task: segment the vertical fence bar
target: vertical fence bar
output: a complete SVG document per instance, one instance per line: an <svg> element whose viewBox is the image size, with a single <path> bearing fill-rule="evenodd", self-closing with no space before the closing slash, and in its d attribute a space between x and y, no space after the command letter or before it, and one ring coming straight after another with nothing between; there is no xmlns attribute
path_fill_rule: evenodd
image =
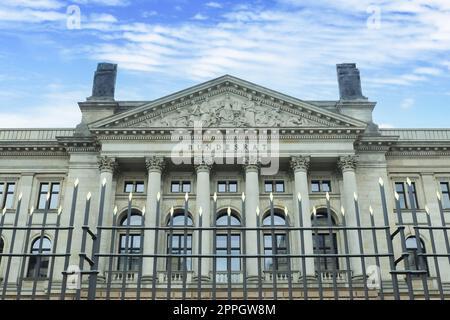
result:
<svg viewBox="0 0 450 320"><path fill-rule="evenodd" d="M65 299L67 284L67 272L69 265L70 261L70 257L72 245L72 241L74 224L75 215L79 181L77 178L74 183L74 188L72 196L72 201L69 222L69 228L67 233L66 254L64 258L64 264L62 284L61 288L60 301Z"/></svg>
<svg viewBox="0 0 450 320"><path fill-rule="evenodd" d="M227 212L227 296L228 300L231 300L232 296L231 279L231 209L232 208L228 207Z"/></svg>
<svg viewBox="0 0 450 320"><path fill-rule="evenodd" d="M53 277L55 261L58 258L55 256L50 256L50 266L48 280L46 299L51 299L51 293L52 289ZM57 217L56 228L54 238L53 247L51 251L52 254L56 254L57 247L59 235L60 222L62 210L61 206L58 211Z"/></svg>
<svg viewBox="0 0 450 320"><path fill-rule="evenodd" d="M323 301L323 289L322 282L321 261L321 255L319 254L315 254L316 259L315 259L317 270L318 277L318 281L319 299ZM315 206L313 208L313 214L314 234L314 241L317 249L319 246L318 240L319 242L317 223L317 212Z"/></svg>
<svg viewBox="0 0 450 320"><path fill-rule="evenodd" d="M356 220L358 239L361 257L360 261L361 261L362 270L363 274L362 273L363 278L364 294L365 299L368 300L368 292L367 281L366 268L365 259L364 248L362 239L363 237L362 233L360 217L360 213L358 199L356 192L354 194L354 204L355 208Z"/></svg>
<svg viewBox="0 0 450 320"><path fill-rule="evenodd" d="M261 301L263 295L262 294L262 280L261 259L261 239L260 214L260 210L258 206L256 208L256 221L257 231L256 229L257 235L257 258L258 278L258 297Z"/></svg>
<svg viewBox="0 0 450 320"><path fill-rule="evenodd" d="M199 253L198 261L198 265L197 286L197 297L199 301L201 298L202 284L201 286L202 278L202 265L201 267L202 259L202 211L203 213L202 207L199 207L198 214L199 212L199 222L198 243L198 255Z"/></svg>
<svg viewBox="0 0 450 320"><path fill-rule="evenodd" d="M292 286L291 263L291 258L290 241L289 236L290 238L290 228L289 230L290 225L288 219L288 211L287 207L284 208L285 216L286 236L286 245L287 263L287 267L288 287L288 295L290 301L293 297Z"/></svg>
<svg viewBox="0 0 450 320"><path fill-rule="evenodd" d="M216 245L217 247L216 240L217 242L216 235L217 233L216 229L217 225L217 194L215 191L213 198L213 227L214 225L213 232L213 248L214 252L213 261L212 284L212 299L215 300L216 298L216 284L217 278L216 280L217 264L217 256Z"/></svg>
<svg viewBox="0 0 450 320"><path fill-rule="evenodd" d="M158 276L157 269L157 258L159 241L160 219L160 213L161 195L159 191L157 194L156 216L155 226L154 245L153 269L152 280L152 300L156 300L156 288L157 274Z"/></svg>
<svg viewBox="0 0 450 320"><path fill-rule="evenodd" d="M272 240L272 277L273 291L272 289L273 295L273 299L277 301L277 273L278 269L277 246L277 242L275 230L274 211L273 197L273 193L271 191L269 201L270 199L270 217L271 223L270 228Z"/></svg>
<svg viewBox="0 0 450 320"><path fill-rule="evenodd" d="M374 250L376 266L377 266L377 272L379 271L381 267L379 254L377 238L376 231L376 227L373 214L373 210L371 206L369 206L370 219L372 232L372 239ZM384 296L383 281L380 273L379 281L380 287L380 297L383 301L384 300Z"/></svg>
<svg viewBox="0 0 450 320"><path fill-rule="evenodd" d="M183 256L183 270L182 289L182 299L185 300L186 298L187 273L187 238L188 216L188 193L185 194L184 215L184 228L183 237L184 241Z"/></svg>
<svg viewBox="0 0 450 320"><path fill-rule="evenodd" d="M395 300L400 300L400 296L399 292L397 275L392 271L395 271L395 266L394 253L392 241L390 231L390 227L387 206L385 192L384 182L380 176L379 181L380 191L382 203L385 228L385 234L388 248L391 273L393 289L394 296Z"/></svg>
<svg viewBox="0 0 450 320"><path fill-rule="evenodd" d="M144 206L142 210L141 226L140 235L140 241L139 252L140 256L138 270L138 275L136 291L136 300L140 300L141 296L142 275L143 273L143 264L145 257L143 256L145 243L145 221L146 207Z"/></svg>
<svg viewBox="0 0 450 320"><path fill-rule="evenodd" d="M5 276L3 280L2 296L2 300L4 300L6 296L9 274L13 257L12 256L14 249L16 235L21 206L22 200L22 194L21 192L18 199L18 203L17 207L13 224L13 228L12 233L10 247L9 251L9 255L7 259L6 271ZM3 228L3 224L2 222L2 226Z"/></svg>
<svg viewBox="0 0 450 320"><path fill-rule="evenodd" d="M244 289L243 296L244 300L248 299L247 278L247 260L246 253L247 255L246 240L246 231L245 229L242 233L242 250L244 258L242 259L243 267L243 291ZM241 210L242 214L242 222L241 226L247 226L246 221L245 200L245 195L243 192L242 194Z"/></svg>
<svg viewBox="0 0 450 320"><path fill-rule="evenodd" d="M126 282L128 277L127 273L130 271L128 267L129 259L132 259L131 256L129 258L130 250L130 243L129 245L130 237L131 216L132 200L133 195L130 191L128 199L127 216L126 232L125 239L125 255L120 255L120 258L123 264L122 271L122 275L121 296L121 300L124 300L126 295L126 286L127 286ZM121 247L121 244L119 244L119 247Z"/></svg>
<svg viewBox="0 0 450 320"><path fill-rule="evenodd" d="M306 300L308 299L308 291L306 273L306 261L307 257L305 255L304 231L303 229L304 225L303 226L302 205L302 200L301 195L299 192L297 196L298 210L298 216L300 228L299 232L300 234L300 248L302 257L300 258L301 260L302 275L303 293L303 299Z"/></svg>
<svg viewBox="0 0 450 320"><path fill-rule="evenodd" d="M344 247L345 257L346 263L347 279L348 283L349 293L350 300L353 300L354 296L353 291L353 286L351 269L349 253L349 248L347 230L346 220L345 215L345 211L343 206L341 206L342 222L343 227Z"/></svg>
<svg viewBox="0 0 450 320"><path fill-rule="evenodd" d="M446 224L446 222L444 214L442 199L441 195L438 190L436 193L438 202L440 217L442 228L443 233L446 247L446 250L448 255L447 255L450 265L450 246L448 234L446 228L445 230Z"/></svg>
<svg viewBox="0 0 450 320"><path fill-rule="evenodd" d="M33 218L34 208L32 207L29 214L27 224L26 230L26 234L24 250L24 255L22 258L20 273L18 281L17 291L17 295L16 299L19 300L21 299L21 295L22 289L23 279L25 271L25 267L27 258L27 253L29 244L30 236Z"/></svg>
<svg viewBox="0 0 450 320"><path fill-rule="evenodd" d="M81 241L80 255L79 270L83 270L84 266L84 262L87 252L86 254L87 231L89 220L90 207L91 199L91 195L90 191L87 195L86 200L85 211L84 215L83 228L82 243ZM81 287L77 289L76 295L76 299L79 300L81 297ZM82 282L82 277L80 280L81 284Z"/></svg>
<svg viewBox="0 0 450 320"><path fill-rule="evenodd" d="M411 277L410 268L406 246L406 239L405 235L403 217L401 208L400 203L400 199L399 194L395 191L395 198L397 217L401 244L402 252L401 256L403 260L406 274L406 280L408 291L408 296L410 300L414 300L414 290L412 285L412 281Z"/></svg>
<svg viewBox="0 0 450 320"><path fill-rule="evenodd" d="M411 210L413 221L414 227L414 231L417 244L417 249L419 257L419 266L420 270L426 270L426 264L423 263L424 259L426 260L426 256L423 256L423 251L419 228L418 226L417 211L416 204L414 198L411 179L407 179L408 190L408 194L411 206ZM429 294L427 279L427 274L422 274L421 277L426 301L430 299Z"/></svg>
<svg viewBox="0 0 450 320"><path fill-rule="evenodd" d="M45 229L47 222L48 212L50 204L50 190L46 198L45 207L43 215L43 217L41 225L41 230L39 238L39 244L37 257L35 270L34 271L33 283L32 288L32 294L31 299L34 300L36 292L38 279L40 278L40 275L39 275L41 267L42 253L43 242L45 234Z"/></svg>
<svg viewBox="0 0 450 320"><path fill-rule="evenodd" d="M174 209L173 206L170 211L170 223L168 243L169 243L168 258L166 261L167 265L167 300L171 300L171 290L172 270L172 247L173 229L174 223L173 219Z"/></svg>
<svg viewBox="0 0 450 320"><path fill-rule="evenodd" d="M98 271L99 262L99 258L98 254L100 247L102 229L101 229L103 222L104 209L106 186L106 177L102 182L99 211L97 226L97 233L96 237L93 241L92 252L92 264L90 269L91 273L89 277L88 300L94 300L96 297L96 289L99 270Z"/></svg>
<svg viewBox="0 0 450 320"><path fill-rule="evenodd" d="M336 259L337 259L334 255L336 254L335 249L335 240L333 230L333 226L330 207L330 197L328 192L326 192L326 200L327 218L327 222L331 244L332 261L333 274L332 278L333 284L333 288L334 298L336 301L339 297L337 286L337 272Z"/></svg>
<svg viewBox="0 0 450 320"><path fill-rule="evenodd" d="M109 300L111 295L112 284L113 270L113 260L114 260L113 256L115 252L116 234L116 229L114 228L111 230L110 251L110 255L108 258L108 274L106 292L106 300ZM113 212L113 227L117 226L118 225L117 220L117 213L118 209L115 205ZM120 257L118 257L118 260L120 260ZM120 246L120 241L119 243L119 248Z"/></svg>
<svg viewBox="0 0 450 320"><path fill-rule="evenodd" d="M435 267L436 275L436 279L438 287L439 295L441 300L444 300L444 293L442 284L441 279L441 277L439 265L437 254L436 246L434 241L434 237L430 215L429 209L426 205L425 208L427 215L427 224L429 228L429 233L432 250L433 258Z"/></svg>

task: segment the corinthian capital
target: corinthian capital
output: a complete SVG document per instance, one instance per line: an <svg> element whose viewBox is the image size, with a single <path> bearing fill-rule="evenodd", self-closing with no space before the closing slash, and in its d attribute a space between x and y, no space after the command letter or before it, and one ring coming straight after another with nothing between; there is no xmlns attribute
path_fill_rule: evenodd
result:
<svg viewBox="0 0 450 320"><path fill-rule="evenodd" d="M118 168L118 165L115 158L104 156L100 158L99 158L98 162L99 168L101 172L110 172L114 173Z"/></svg>
<svg viewBox="0 0 450 320"><path fill-rule="evenodd" d="M195 169L197 173L200 171L205 171L210 172L212 168L212 164L209 164L205 162L201 162L203 163L197 164L195 165Z"/></svg>
<svg viewBox="0 0 450 320"><path fill-rule="evenodd" d="M165 162L164 157L153 156L145 159L146 167L148 171L157 171L162 172L165 166Z"/></svg>
<svg viewBox="0 0 450 320"><path fill-rule="evenodd" d="M298 170L301 170L308 171L310 164L310 157L308 156L293 156L290 161L290 165L294 172Z"/></svg>
<svg viewBox="0 0 450 320"><path fill-rule="evenodd" d="M355 170L357 165L358 159L358 157L354 155L347 155L349 156L344 156L340 157L337 164L338 164L338 168L342 171L349 170Z"/></svg>

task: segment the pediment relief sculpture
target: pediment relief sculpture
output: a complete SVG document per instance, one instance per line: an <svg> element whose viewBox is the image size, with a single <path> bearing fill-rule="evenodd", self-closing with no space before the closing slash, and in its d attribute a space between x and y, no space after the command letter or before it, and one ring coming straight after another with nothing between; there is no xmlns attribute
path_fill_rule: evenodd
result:
<svg viewBox="0 0 450 320"><path fill-rule="evenodd" d="M300 126L307 127L320 126L324 124L314 122L300 115L284 111L279 107L274 107L261 104L250 99L242 99L227 94L213 99L207 98L202 103L193 103L192 105L180 107L174 111L166 113L161 113L155 117L147 119L134 125L136 127L193 127L196 122L201 122L203 127L296 127Z"/></svg>

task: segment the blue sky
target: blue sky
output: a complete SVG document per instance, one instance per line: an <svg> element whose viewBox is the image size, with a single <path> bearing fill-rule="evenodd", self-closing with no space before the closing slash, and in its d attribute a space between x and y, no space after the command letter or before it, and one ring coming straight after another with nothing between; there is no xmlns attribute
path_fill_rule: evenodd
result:
<svg viewBox="0 0 450 320"><path fill-rule="evenodd" d="M72 127L79 123L81 115L76 104L90 95L93 75L97 63L103 61L119 63L119 71L116 95L117 100L150 100L225 74L230 74L305 100L336 100L338 96L335 64L355 61L361 71L363 92L370 100L378 102L374 115L374 121L383 127L449 127L450 107L450 0L267 0L227 1L185 0L1 0L0 5L0 127ZM78 9L80 13L79 26L77 16Z"/></svg>

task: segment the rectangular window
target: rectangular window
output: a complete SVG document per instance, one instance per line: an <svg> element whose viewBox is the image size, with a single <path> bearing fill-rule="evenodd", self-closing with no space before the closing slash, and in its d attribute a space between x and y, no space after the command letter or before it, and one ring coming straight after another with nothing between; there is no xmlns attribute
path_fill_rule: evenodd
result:
<svg viewBox="0 0 450 320"><path fill-rule="evenodd" d="M230 246L228 247L228 235L216 235L216 254L221 255L227 255L229 247L230 254L238 256L240 253L240 246L241 248L240 239L240 234L232 234L230 237ZM228 259L225 257L217 257L217 271L228 271ZM236 258L230 258L231 271L240 271L241 267L240 266L240 260L237 256Z"/></svg>
<svg viewBox="0 0 450 320"><path fill-rule="evenodd" d="M328 271L333 270L334 265L338 271L339 268L338 258L331 257L326 255L336 254L337 252L337 245L336 234L333 233L331 238L329 233L320 234L314 235L314 254L320 254L325 256L320 256L318 263L320 263L320 271ZM316 264L316 270L318 270L318 266Z"/></svg>
<svg viewBox="0 0 450 320"><path fill-rule="evenodd" d="M172 181L171 184L171 192L174 193L190 193L191 191L191 182L189 181Z"/></svg>
<svg viewBox="0 0 450 320"><path fill-rule="evenodd" d="M137 193L144 193L144 186L145 186L143 181L126 181L124 185L124 192L127 193L132 193L130 192Z"/></svg>
<svg viewBox="0 0 450 320"><path fill-rule="evenodd" d="M264 182L265 190L266 193L274 192L277 193L281 193L285 192L285 186L284 181L280 180L276 181L271 181L269 180Z"/></svg>
<svg viewBox="0 0 450 320"><path fill-rule="evenodd" d="M141 247L141 234L128 234L128 252L127 249L126 242L127 238L127 234L121 234L119 241L120 246L119 249L119 253L126 254L124 253L132 254L136 254L140 253ZM141 257L136 257L129 256L127 257L118 257L118 270L123 271L138 271L139 269Z"/></svg>
<svg viewBox="0 0 450 320"><path fill-rule="evenodd" d="M184 255L184 234L173 234L172 237L172 252L171 250L172 257L167 259L167 267L171 262L172 271L183 271L184 257L177 257L177 255ZM192 255L192 235L187 235L186 240L186 251L187 255ZM186 270L188 271L192 270L192 265L191 258L187 256L186 263ZM169 244L167 247L167 252L170 253ZM168 234L168 244L170 237Z"/></svg>
<svg viewBox="0 0 450 320"><path fill-rule="evenodd" d="M49 209L57 209L59 204L60 187L60 183L55 183L45 182L40 184L39 194L37 208L41 210L45 209L47 194L50 194L49 202Z"/></svg>
<svg viewBox="0 0 450 320"><path fill-rule="evenodd" d="M441 182L440 184L442 196L442 205L444 209L450 209L450 184L447 182Z"/></svg>
<svg viewBox="0 0 450 320"><path fill-rule="evenodd" d="M228 192L229 193L236 193L237 191L237 181L219 181L217 187L217 191L220 193L224 193Z"/></svg>
<svg viewBox="0 0 450 320"><path fill-rule="evenodd" d="M180 186L179 182L172 182L171 185L171 192L174 193L179 193L180 191Z"/></svg>
<svg viewBox="0 0 450 320"><path fill-rule="evenodd" d="M264 234L264 255L281 254L287 254L286 238L286 234L275 234L275 244L272 243L272 234ZM266 257L264 262L264 266L266 271L274 271L272 270L281 271L287 271L287 257L280 258ZM272 248L274 248L275 252L272 251Z"/></svg>
<svg viewBox="0 0 450 320"><path fill-rule="evenodd" d="M329 180L312 180L311 183L311 192L330 192L332 191L331 186L331 181Z"/></svg>
<svg viewBox="0 0 450 320"><path fill-rule="evenodd" d="M183 181L182 184L182 192L185 193L190 193L191 191L191 185L190 181Z"/></svg>
<svg viewBox="0 0 450 320"><path fill-rule="evenodd" d="M419 208L418 200L417 196L416 187L414 182L411 183L412 195L413 203L410 203L409 198L407 194L408 187L406 183L400 182L395 182L395 189L399 196L400 206L401 209L407 209L408 207L412 207L414 204L414 208Z"/></svg>
<svg viewBox="0 0 450 320"><path fill-rule="evenodd" d="M405 187L403 182L396 182L395 185L395 189L397 193L399 196L400 208L402 209L406 209L407 207L406 196Z"/></svg>
<svg viewBox="0 0 450 320"><path fill-rule="evenodd" d="M2 207L8 209L12 209L13 207L15 187L15 183L9 183L3 184L4 183L0 184L0 199L2 202Z"/></svg>

